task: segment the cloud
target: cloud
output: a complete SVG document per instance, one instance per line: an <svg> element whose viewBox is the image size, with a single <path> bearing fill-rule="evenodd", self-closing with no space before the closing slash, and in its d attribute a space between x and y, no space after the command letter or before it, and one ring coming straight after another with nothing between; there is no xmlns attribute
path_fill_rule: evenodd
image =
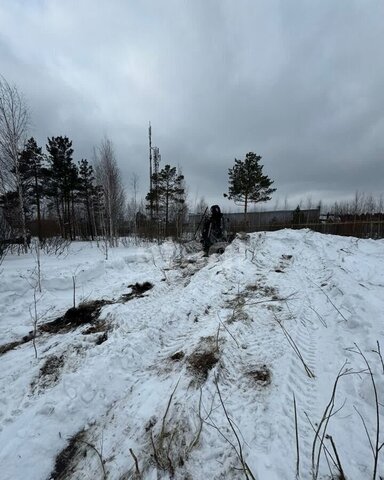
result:
<svg viewBox="0 0 384 480"><path fill-rule="evenodd" d="M181 165L192 197L203 196L211 203L230 205L221 199L227 189L227 171L235 158L241 158L250 150L262 155L266 173L275 180L277 191L273 199L311 197L318 201L327 191L327 201L353 195L356 190L377 193L382 192L384 139L382 118L384 67L381 52L384 34L381 24L384 7L379 1L314 1L294 0L290 2L243 0L181 1L73 0L3 1L0 7L0 72L24 92L32 112L32 132L43 145L47 136L66 134L73 140L76 158L91 157L93 148L106 134L113 141L127 188L131 173L138 173L143 196L148 188L147 127L150 119L153 126L153 143L160 148L164 164Z"/></svg>

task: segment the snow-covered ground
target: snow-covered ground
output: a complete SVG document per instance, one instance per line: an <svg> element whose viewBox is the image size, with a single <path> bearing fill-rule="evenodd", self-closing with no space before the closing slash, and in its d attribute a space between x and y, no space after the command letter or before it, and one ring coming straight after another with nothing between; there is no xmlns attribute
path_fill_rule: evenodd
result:
<svg viewBox="0 0 384 480"><path fill-rule="evenodd" d="M36 290L36 259L34 255L8 255L0 268L0 346L21 340L33 330L33 317L38 316L37 357L30 340L0 355L0 476L1 480L90 479L221 479L294 480L298 468L302 480L340 478L336 464L340 463L348 480L373 479L375 452L384 441L384 368L378 346L384 350L384 242L322 235L307 230L297 231L285 230L272 233L259 233L236 239L221 256L202 257L201 251L189 251L172 243L111 248L108 261L94 243L74 243L63 256L41 254L42 292ZM76 285L75 303L108 300L93 323L48 334L39 328L62 315L73 306L73 279ZM376 478L384 477L384 446L378 454ZM133 285L147 282L154 286L141 294ZM294 398L297 412L298 449L296 439Z"/></svg>

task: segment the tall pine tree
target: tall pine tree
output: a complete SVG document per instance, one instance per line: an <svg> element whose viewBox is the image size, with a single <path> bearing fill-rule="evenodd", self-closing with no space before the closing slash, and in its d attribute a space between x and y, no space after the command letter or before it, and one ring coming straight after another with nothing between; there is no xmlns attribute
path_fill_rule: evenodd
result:
<svg viewBox="0 0 384 480"><path fill-rule="evenodd" d="M224 196L235 201L235 204L244 206L244 222L246 223L247 217L248 205L251 203L265 202L271 199L271 195L276 189L270 187L274 182L266 175L262 174L263 166L259 163L262 157L252 152L248 152L244 160L235 159L235 165L228 170L229 176L229 187L228 194L224 194Z"/></svg>
<svg viewBox="0 0 384 480"><path fill-rule="evenodd" d="M25 144L24 148L20 154L19 165L20 174L23 181L23 185L25 200L28 205L34 205L36 209L39 242L42 240L41 209L41 204L44 193L44 180L46 170L43 165L43 156L41 147L38 146L34 138L32 136Z"/></svg>
<svg viewBox="0 0 384 480"><path fill-rule="evenodd" d="M171 167L170 165L166 165L158 174L154 173L152 177L154 188L147 194L146 199L149 203L148 208L152 205L158 206L157 219L159 221L163 221L165 226L165 236L169 234L170 214L173 207L179 207L185 202L184 195L185 191L184 186L184 176L177 173L176 167Z"/></svg>
<svg viewBox="0 0 384 480"><path fill-rule="evenodd" d="M46 146L48 153L49 170L48 195L51 199L56 211L60 225L61 233L64 238L74 239L75 235L74 207L75 197L75 192L78 187L78 171L76 166L73 162L72 153L73 155L72 142L65 136L48 138L48 143Z"/></svg>
<svg viewBox="0 0 384 480"><path fill-rule="evenodd" d="M87 233L93 241L96 234L96 227L95 204L99 194L95 182L94 170L92 165L86 159L82 159L78 165L79 178L78 197L85 208L87 220Z"/></svg>

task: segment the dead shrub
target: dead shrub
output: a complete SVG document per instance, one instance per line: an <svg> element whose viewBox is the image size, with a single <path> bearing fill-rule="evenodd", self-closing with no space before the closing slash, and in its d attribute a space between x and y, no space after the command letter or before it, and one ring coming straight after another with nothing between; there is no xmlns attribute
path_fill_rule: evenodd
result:
<svg viewBox="0 0 384 480"><path fill-rule="evenodd" d="M111 304L111 301L103 300L96 300L80 304L78 307L72 307L62 316L53 321L44 324L39 327L40 332L55 333L65 333L82 325L95 322L98 318L101 312L101 308L107 304Z"/></svg>
<svg viewBox="0 0 384 480"><path fill-rule="evenodd" d="M147 281L146 282L140 283L137 282L134 284L129 285L128 288L131 288L131 292L122 295L120 298L121 301L126 302L133 299L134 298L140 298L142 297L144 293L153 288L153 284Z"/></svg>

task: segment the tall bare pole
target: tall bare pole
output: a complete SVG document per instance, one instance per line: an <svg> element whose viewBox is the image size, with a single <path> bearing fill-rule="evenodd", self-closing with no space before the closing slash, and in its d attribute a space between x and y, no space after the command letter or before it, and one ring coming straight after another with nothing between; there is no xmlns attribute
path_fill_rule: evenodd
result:
<svg viewBox="0 0 384 480"><path fill-rule="evenodd" d="M151 133L151 124L149 121L149 153L150 173L150 219L153 220L153 207L152 190L153 186L152 183L152 174L153 176L152 167L152 152Z"/></svg>

